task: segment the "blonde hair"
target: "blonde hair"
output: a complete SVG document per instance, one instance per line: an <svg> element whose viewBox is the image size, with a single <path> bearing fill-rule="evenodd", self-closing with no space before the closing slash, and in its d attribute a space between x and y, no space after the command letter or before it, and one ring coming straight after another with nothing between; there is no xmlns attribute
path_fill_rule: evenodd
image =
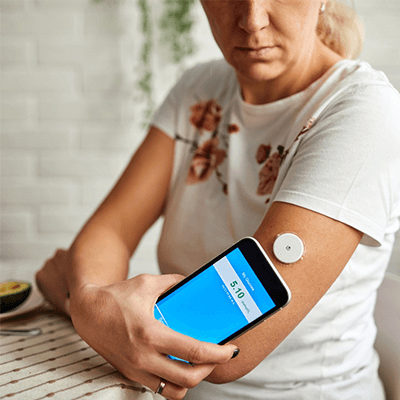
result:
<svg viewBox="0 0 400 400"><path fill-rule="evenodd" d="M360 55L364 37L364 28L354 9L336 0L325 0L325 10L320 14L317 27L317 33L321 41L332 50L344 58L355 59Z"/></svg>

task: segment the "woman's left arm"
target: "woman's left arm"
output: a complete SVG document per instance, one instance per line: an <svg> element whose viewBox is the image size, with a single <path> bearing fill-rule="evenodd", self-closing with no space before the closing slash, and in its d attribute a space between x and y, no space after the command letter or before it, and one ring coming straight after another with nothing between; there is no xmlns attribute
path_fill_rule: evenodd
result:
<svg viewBox="0 0 400 400"><path fill-rule="evenodd" d="M281 343L309 313L340 275L362 239L364 245L379 245L383 239L388 222L397 215L394 208L400 192L400 159L398 155L400 147L400 96L385 80L366 81L357 85L352 85L323 112L310 130L304 135L276 196L254 236L263 247L292 292L292 299L287 307L233 342L240 348L240 355L226 364L217 367L207 379L212 382L221 383L236 380L251 371ZM272 249L275 238L285 232L295 233L303 240L305 247L304 258L293 264L282 264L274 256Z"/></svg>
<svg viewBox="0 0 400 400"><path fill-rule="evenodd" d="M240 355L225 364L216 367L206 380L215 383L226 383L242 377L253 369L280 344L313 308L338 277L352 255L364 234L354 228L323 215L289 203L275 202L271 206L258 229L253 236L258 240L291 290L292 296L291 301L287 307L237 339L233 343L240 348ZM272 250L273 242L278 235L286 232L294 233L302 239L305 246L305 252L302 259L292 264L283 264L276 259Z"/></svg>

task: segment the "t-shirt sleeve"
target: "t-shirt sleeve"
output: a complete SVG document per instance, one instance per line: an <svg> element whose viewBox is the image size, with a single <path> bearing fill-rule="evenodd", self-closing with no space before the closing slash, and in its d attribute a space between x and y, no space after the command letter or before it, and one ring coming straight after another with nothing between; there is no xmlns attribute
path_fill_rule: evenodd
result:
<svg viewBox="0 0 400 400"><path fill-rule="evenodd" d="M194 68L187 70L173 87L168 94L155 113L150 125L155 126L172 138L175 138L177 126L179 126L179 118L182 118L181 108L185 105L185 98L188 94L188 90L187 86L189 86L190 76L196 68Z"/></svg>
<svg viewBox="0 0 400 400"><path fill-rule="evenodd" d="M399 202L400 188L400 97L398 92L388 84L356 84L326 109L303 138L297 149L282 185L274 200L295 204L322 214L351 226L363 233L362 244L377 246L381 244L389 222L393 215L395 205Z"/></svg>

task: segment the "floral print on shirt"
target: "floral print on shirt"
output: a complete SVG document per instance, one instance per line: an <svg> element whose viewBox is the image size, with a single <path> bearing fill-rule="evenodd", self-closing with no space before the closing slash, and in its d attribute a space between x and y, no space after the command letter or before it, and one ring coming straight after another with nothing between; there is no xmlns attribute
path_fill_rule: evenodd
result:
<svg viewBox="0 0 400 400"><path fill-rule="evenodd" d="M223 193L228 195L228 186L224 177L218 167L222 164L227 157L229 143L227 135L239 132L239 127L233 123L226 126L226 130L221 130L222 108L215 99L206 101L200 101L190 107L191 111L190 122L196 129L196 137L193 141L183 138L178 134L174 135L176 140L180 140L191 145L191 150L194 154L190 164L186 180L187 184L194 184L208 180L214 172L218 180L221 184ZM199 136L209 135L210 137L199 144Z"/></svg>
<svg viewBox="0 0 400 400"><path fill-rule="evenodd" d="M271 146L261 144L258 149L256 158L258 163L261 164L266 160L266 161L262 168L259 172L259 184L257 190L257 195L262 196L272 194L273 189L278 176L280 166L282 162L282 157L284 153L284 146L278 146L277 151L270 156Z"/></svg>
<svg viewBox="0 0 400 400"><path fill-rule="evenodd" d="M259 184L257 188L257 195L262 196L267 195L271 195L277 179L280 167L283 163L292 146L285 150L284 146L281 145L277 146L277 151L270 155L272 147L269 145L261 144L258 148L256 155L257 164L261 164L265 163L259 172ZM311 128L316 118L310 118L307 123L302 129L296 137L295 142ZM268 197L265 202L268 203L271 197Z"/></svg>
<svg viewBox="0 0 400 400"><path fill-rule="evenodd" d="M215 99L204 101L199 101L190 107L191 113L190 122L196 129L196 135L194 140L190 140L182 137L178 134L175 135L175 139L191 145L191 150L194 154L190 164L186 181L190 185L206 181L215 173L216 177L221 184L223 193L228 195L228 186L226 181L218 167L223 163L228 156L229 143L228 135L239 132L239 127L235 124L229 124L225 125L226 130L221 130L221 123L223 112L222 108ZM266 203L270 202L270 196L276 183L280 168L292 146L285 150L284 146L278 145L275 152L271 153L273 147L269 144L260 144L257 150L255 158L258 164L263 164L258 174L259 182L255 193L260 196L267 196ZM311 128L316 118L310 118L309 120L296 137L295 142L306 132ZM210 136L199 145L199 137L205 135Z"/></svg>
<svg viewBox="0 0 400 400"><path fill-rule="evenodd" d="M206 141L200 146L196 150L191 163L190 166L187 178L187 184L193 184L207 180L211 175L217 168L225 159L226 155L226 151L218 148L219 140L217 136Z"/></svg>
<svg viewBox="0 0 400 400"><path fill-rule="evenodd" d="M206 101L201 101L192 106L191 109L192 114L190 118L190 122L198 129L200 134L203 134L203 129L212 132L216 132L218 128L221 118L222 107L216 102L217 101L213 99Z"/></svg>

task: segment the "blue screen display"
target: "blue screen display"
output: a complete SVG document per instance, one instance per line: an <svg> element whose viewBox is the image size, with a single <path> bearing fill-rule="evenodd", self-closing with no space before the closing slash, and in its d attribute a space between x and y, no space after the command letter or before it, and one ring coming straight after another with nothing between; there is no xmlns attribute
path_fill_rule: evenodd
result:
<svg viewBox="0 0 400 400"><path fill-rule="evenodd" d="M274 307L274 303L245 258L240 250L236 248L226 256L163 299L156 303L154 311L155 318L174 330L202 341L218 343L225 339Z"/></svg>

